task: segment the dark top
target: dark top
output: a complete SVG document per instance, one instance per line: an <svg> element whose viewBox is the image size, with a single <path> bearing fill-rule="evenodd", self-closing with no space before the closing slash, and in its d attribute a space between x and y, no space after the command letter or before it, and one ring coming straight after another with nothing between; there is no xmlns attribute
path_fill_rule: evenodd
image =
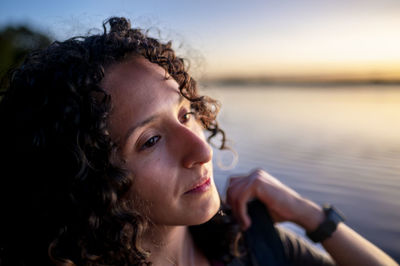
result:
<svg viewBox="0 0 400 266"><path fill-rule="evenodd" d="M325 266L336 265L329 255L323 252L317 248L295 234L289 231L282 228L277 227L277 231L283 244L285 256L287 257L291 265L301 266L302 265L306 266L323 265Z"/></svg>
<svg viewBox="0 0 400 266"><path fill-rule="evenodd" d="M275 226L264 205L258 201L254 201L249 204L248 208L249 214L252 220L252 225L245 233L245 239L248 250L247 254L240 258L235 259L227 266L273 266L277 265L282 266L286 265L297 266L312 266L316 265L329 266L336 265L332 259L328 255L295 234L283 228L279 228ZM223 265L218 263L212 263L216 266Z"/></svg>

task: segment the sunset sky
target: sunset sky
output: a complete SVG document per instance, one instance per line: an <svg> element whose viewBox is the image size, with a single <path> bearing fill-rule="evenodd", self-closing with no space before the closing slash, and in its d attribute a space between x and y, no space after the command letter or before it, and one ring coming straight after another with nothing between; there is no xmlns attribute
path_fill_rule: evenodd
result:
<svg viewBox="0 0 400 266"><path fill-rule="evenodd" d="M237 1L233 0L173 1L141 1L125 0L105 1L101 0L79 1L45 1L1 0L0 5L0 25L27 23L61 40L71 36L86 33L92 28L101 28L101 24L104 19L113 15L129 17L135 25L146 28L153 27L160 29L162 38L177 40L176 45L181 46L180 51L192 60L193 68L203 76L213 78L223 77L298 76L348 77L365 78L400 79L400 0L347 0L325 1L315 0L281 1L263 0Z"/></svg>

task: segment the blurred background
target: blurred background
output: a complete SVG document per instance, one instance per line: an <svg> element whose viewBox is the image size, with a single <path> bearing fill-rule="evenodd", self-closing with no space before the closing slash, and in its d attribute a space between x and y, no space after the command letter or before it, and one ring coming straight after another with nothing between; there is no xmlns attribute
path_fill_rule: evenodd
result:
<svg viewBox="0 0 400 266"><path fill-rule="evenodd" d="M10 67L16 67L30 50L46 46L51 42L89 33L101 33L103 20L111 16L125 16L131 19L132 25L149 30L150 34L165 40L172 39L178 52L189 59L192 73L200 82L201 89L219 100L222 104L220 123L227 133L229 144L240 157L235 167L225 169L233 160L232 153L215 151L215 163L223 165L215 169L217 185L223 196L227 179L231 174L246 173L257 166L263 168L305 196L319 203L330 202L346 213L348 224L400 262L400 22L400 2L396 0L280 1L259 0L243 1L224 0L216 1L136 1L130 0L98 1L41 1L1 0L0 5L0 76L4 75ZM303 234L301 230L289 223L282 225Z"/></svg>

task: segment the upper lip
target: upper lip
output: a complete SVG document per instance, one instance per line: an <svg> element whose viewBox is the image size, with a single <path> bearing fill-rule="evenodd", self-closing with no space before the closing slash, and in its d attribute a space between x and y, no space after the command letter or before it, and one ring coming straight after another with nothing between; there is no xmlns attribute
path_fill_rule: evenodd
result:
<svg viewBox="0 0 400 266"><path fill-rule="evenodd" d="M192 187L185 192L186 193L187 193L205 184L210 178L207 174L203 176L192 186L190 186Z"/></svg>

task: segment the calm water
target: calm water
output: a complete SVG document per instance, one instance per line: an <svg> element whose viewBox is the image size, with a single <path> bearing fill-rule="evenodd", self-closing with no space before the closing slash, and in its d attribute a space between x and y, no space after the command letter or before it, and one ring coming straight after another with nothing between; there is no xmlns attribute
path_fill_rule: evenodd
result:
<svg viewBox="0 0 400 266"><path fill-rule="evenodd" d="M400 86L382 86L309 88L303 87L207 87L205 92L217 98L222 104L220 123L228 135L229 143L239 154L239 160L234 169L226 170L216 169L215 175L218 188L223 194L227 178L230 174L245 173L256 167L262 167L301 194L319 203L329 202L341 209L347 215L347 224L394 257L396 261L400 262ZM224 164L229 164L232 158L229 152L215 152Z"/></svg>

